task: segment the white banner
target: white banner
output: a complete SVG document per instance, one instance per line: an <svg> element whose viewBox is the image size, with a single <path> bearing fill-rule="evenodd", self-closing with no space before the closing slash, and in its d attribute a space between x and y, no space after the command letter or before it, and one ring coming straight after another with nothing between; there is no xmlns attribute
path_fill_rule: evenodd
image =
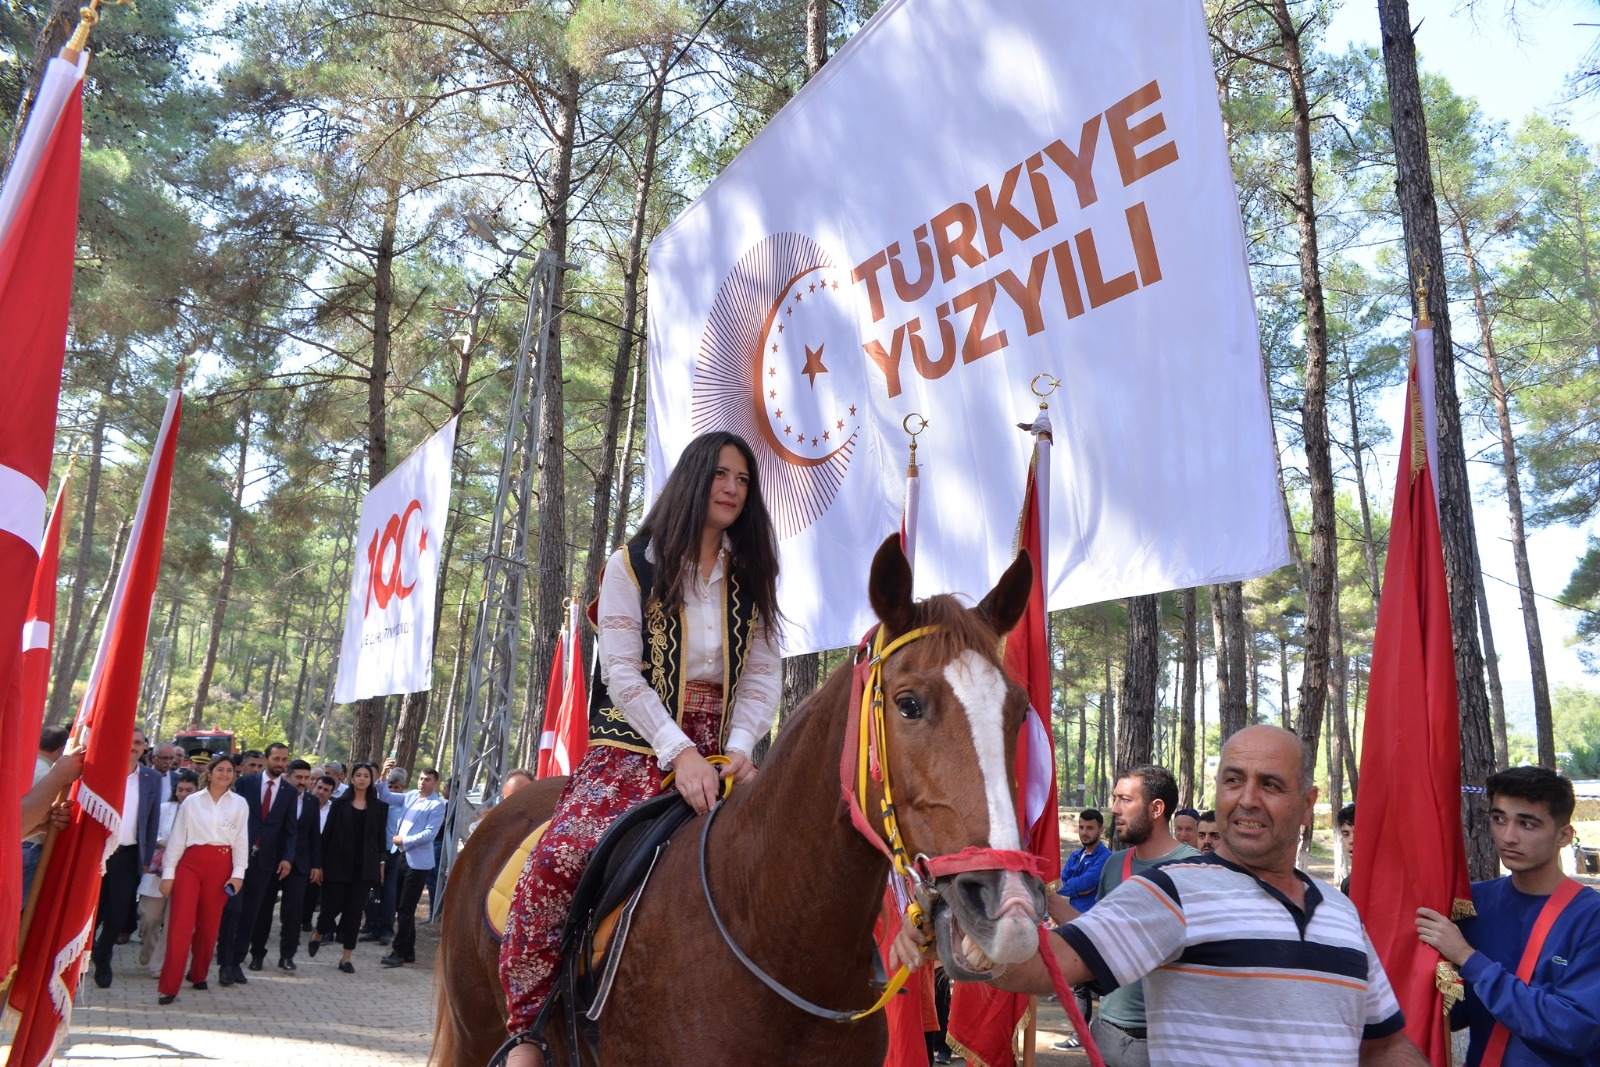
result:
<svg viewBox="0 0 1600 1067"><path fill-rule="evenodd" d="M1055 429L1048 594L1050 609L1264 574L1289 560L1245 246L1199 0L1098 4L1060 0L891 0L651 246L648 482L654 492L689 439L711 428L735 431L751 442L782 543L781 608L788 617L788 653L851 644L870 621L865 586L873 548L900 525L906 446L901 420L918 411L931 423L918 442L922 489L915 575L918 592L984 593L1009 562L1032 438L1015 428L1038 412L1028 385L1040 373L1063 383L1050 401Z"/></svg>
<svg viewBox="0 0 1600 1067"><path fill-rule="evenodd" d="M376 696L432 689L433 622L441 546L448 510L457 420L452 419L368 492L363 504L352 569L351 585L334 698L343 703Z"/></svg>

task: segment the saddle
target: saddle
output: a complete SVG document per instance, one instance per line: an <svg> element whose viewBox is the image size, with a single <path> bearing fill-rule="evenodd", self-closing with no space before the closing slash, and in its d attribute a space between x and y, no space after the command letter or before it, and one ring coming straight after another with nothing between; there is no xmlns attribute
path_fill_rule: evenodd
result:
<svg viewBox="0 0 1600 1067"><path fill-rule="evenodd" d="M530 1029L541 1041L558 1003L564 1019L571 1062L578 1065L580 1040L597 1056L600 1018L624 949L633 913L658 857L676 830L693 816L693 810L677 791L670 791L627 810L600 839L576 888L562 939L562 958L551 995ZM509 874L511 892L530 851L544 831L546 824L536 828L508 861L486 902L486 917L497 937L503 936L504 919L496 926L494 899Z"/></svg>

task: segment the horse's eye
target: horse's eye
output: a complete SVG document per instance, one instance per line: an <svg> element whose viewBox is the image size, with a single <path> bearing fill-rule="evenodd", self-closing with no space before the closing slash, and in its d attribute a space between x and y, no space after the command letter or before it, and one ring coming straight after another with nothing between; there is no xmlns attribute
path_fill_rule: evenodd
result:
<svg viewBox="0 0 1600 1067"><path fill-rule="evenodd" d="M921 720L924 715L924 709L919 699L912 695L901 696L897 701L897 709L902 717L909 720Z"/></svg>

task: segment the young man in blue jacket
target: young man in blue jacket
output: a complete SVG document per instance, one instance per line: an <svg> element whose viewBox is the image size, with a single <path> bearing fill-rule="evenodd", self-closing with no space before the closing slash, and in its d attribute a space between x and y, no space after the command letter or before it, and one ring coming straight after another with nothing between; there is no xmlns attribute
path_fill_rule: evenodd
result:
<svg viewBox="0 0 1600 1067"><path fill-rule="evenodd" d="M1081 847L1070 855L1061 873L1061 884L1056 894L1080 914L1093 908L1098 893L1101 871L1112 851L1101 840L1104 820L1100 810L1088 808L1079 813L1078 832ZM1074 989L1075 996L1086 1023L1089 1019L1091 1004L1089 987L1085 985ZM1054 1046L1057 1050L1073 1050L1082 1047L1076 1034L1068 1036Z"/></svg>
<svg viewBox="0 0 1600 1067"><path fill-rule="evenodd" d="M1492 833L1502 864L1511 875L1471 886L1476 915L1457 925L1432 909L1417 909L1419 937L1460 969L1467 995L1453 1019L1471 1028L1466 1067L1600 1066L1600 894L1568 878L1561 869L1559 852L1573 841L1574 790L1568 780L1545 768L1518 767L1492 775L1487 782Z"/></svg>

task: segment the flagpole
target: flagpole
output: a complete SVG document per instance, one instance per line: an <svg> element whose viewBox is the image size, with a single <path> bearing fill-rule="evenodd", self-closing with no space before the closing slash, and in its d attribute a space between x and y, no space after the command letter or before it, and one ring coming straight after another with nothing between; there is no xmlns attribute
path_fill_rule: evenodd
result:
<svg viewBox="0 0 1600 1067"><path fill-rule="evenodd" d="M1061 384L1059 379L1047 373L1042 373L1031 379L1030 389L1039 399L1039 412L1032 425L1024 427L1034 434L1034 491L1039 529L1039 559L1032 561L1039 570L1041 584L1047 591L1049 584L1048 553L1049 542L1049 479L1051 451L1053 436L1048 410L1048 398ZM1035 1067L1038 1021L1038 998L1031 995L1028 999L1028 1021L1023 1049L1022 1067ZM1020 550L1023 532L1019 523L1016 541ZM1048 622L1045 636L1048 643Z"/></svg>
<svg viewBox="0 0 1600 1067"><path fill-rule="evenodd" d="M915 570L915 552L917 528L920 509L920 475L917 459L917 437L928 428L930 422L919 413L914 412L907 415L902 421L902 428L909 438L909 449L902 523L902 548L907 561L914 574ZM916 429L912 429L913 420L916 424Z"/></svg>

